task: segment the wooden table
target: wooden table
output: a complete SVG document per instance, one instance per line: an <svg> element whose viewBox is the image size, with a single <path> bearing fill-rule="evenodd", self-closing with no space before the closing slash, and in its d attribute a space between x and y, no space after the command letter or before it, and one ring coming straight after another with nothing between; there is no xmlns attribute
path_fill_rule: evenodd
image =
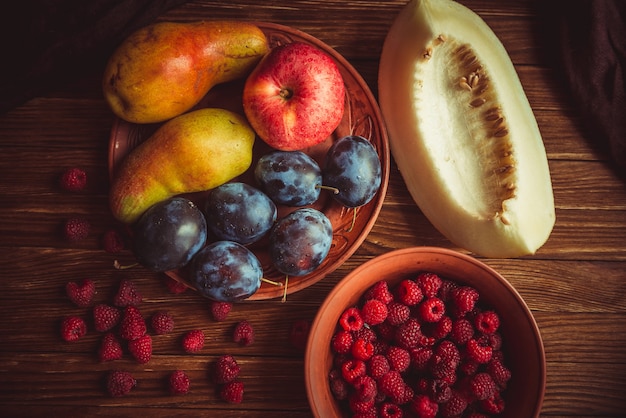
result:
<svg viewBox="0 0 626 418"><path fill-rule="evenodd" d="M322 281L289 297L285 304L275 300L237 304L226 322L218 323L210 319L206 301L191 291L178 296L167 293L160 276L141 268L114 270L113 260L131 264L133 257L128 250L117 256L102 251L99 237L115 224L107 206L108 177L107 172L108 138L113 118L99 91L100 73L95 72L44 96L35 98L0 117L0 232L2 287L0 302L0 416L226 416L310 417L303 379L303 353L288 344L290 324L299 319L312 319L329 290L352 269L371 258L397 248L430 245L459 250L432 227L412 201L393 162L387 197L377 222L361 248L343 266ZM536 34L540 23L531 1L462 0L490 24L508 49L536 115L545 142L553 181L557 220L551 238L535 255L517 259L483 259L512 282L530 307L541 329L547 357L547 384L542 416L622 416L626 403L626 187L582 133L581 121L555 73L543 60L542 40ZM405 1L207 1L195 0L168 12L159 19L181 21L230 18L276 22L298 28L326 42L347 58L376 93L378 60L384 36ZM144 295L142 310L146 315L160 309L170 310L176 321L176 332L154 339L154 357L147 365L139 365L127 356L114 365L99 363L94 355L100 338L94 331L75 344L62 342L59 332L60 318L71 313L87 314L88 310L73 307L63 294L66 282L90 277L98 285L97 301L108 300L121 278L134 279ZM208 364L227 352L239 358L246 390L243 404L232 406L219 400L208 377ZM132 370L140 384L130 396L109 399L103 390L102 378L112 366ZM86 191L79 193L62 192L55 183L62 170L74 165L85 169L90 179ZM70 244L59 236L59 227L66 218L79 215L93 223L88 239ZM167 395L163 380L175 368L185 369L193 379L191 393L181 397ZM200 355L182 354L178 340L185 329L205 329L209 340ZM249 347L236 347L229 338L233 324L245 318L256 324L256 342Z"/></svg>

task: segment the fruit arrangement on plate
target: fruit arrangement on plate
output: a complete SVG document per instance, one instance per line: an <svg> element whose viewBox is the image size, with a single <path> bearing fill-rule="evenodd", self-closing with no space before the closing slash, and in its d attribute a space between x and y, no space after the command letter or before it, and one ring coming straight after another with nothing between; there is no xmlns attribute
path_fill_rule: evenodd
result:
<svg viewBox="0 0 626 418"><path fill-rule="evenodd" d="M213 300L232 301L285 297L324 278L354 253L372 228L383 202L389 174L389 154L386 133L376 102L364 81L342 56L314 37L287 27L266 22L219 22L165 23L151 25L130 36L111 57L103 78L104 96L117 117L112 128L109 157L111 210L116 219L127 225L132 237L132 248L138 262L152 271L163 272Z"/></svg>

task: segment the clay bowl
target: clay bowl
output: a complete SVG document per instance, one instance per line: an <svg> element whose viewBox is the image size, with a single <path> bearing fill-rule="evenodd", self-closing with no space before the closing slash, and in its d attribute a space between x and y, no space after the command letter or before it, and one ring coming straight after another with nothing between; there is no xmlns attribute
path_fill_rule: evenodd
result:
<svg viewBox="0 0 626 418"><path fill-rule="evenodd" d="M386 129L377 103L366 82L347 60L332 48L313 36L293 28L266 22L256 22L266 35L272 47L282 44L297 41L311 44L326 52L335 60L343 77L346 89L344 116L336 130L322 143L304 150L323 167L326 153L334 142L346 135L359 135L369 139L379 154L382 171L382 183L377 195L367 204L357 209L355 219L353 209L347 209L327 193L322 193L319 200L310 206L323 212L331 221L333 228L333 240L329 255L319 267L307 275L290 277L286 294L291 294L314 284L343 264L360 246L375 223L382 206L387 190L390 167L390 153ZM137 125L116 118L111 131L109 146L109 175L113 178L119 163L137 146L149 137L161 124ZM215 86L196 107L219 107L243 114L242 92L245 79ZM266 241L262 240L249 246L264 267L264 278L277 282L283 282L286 276L272 267ZM258 158L271 150L258 138L255 143L253 164L249 170L234 180L248 183L256 187L253 175L254 165ZM283 296L284 288L263 282L261 288L248 300L266 300ZM186 283L180 271L167 271L167 275L181 282ZM202 192L186 196L200 205L203 198ZM278 205L279 216L283 216L296 209Z"/></svg>
<svg viewBox="0 0 626 418"><path fill-rule="evenodd" d="M404 278L414 277L417 272L427 271L437 273L442 277L475 287L480 294L480 303L490 306L499 314L501 323L499 331L502 336L505 357L512 376L503 395L506 405L503 417L538 417L542 405L546 381L546 365L544 348L538 327L528 307L513 286L497 272L485 264L467 255L446 249L426 247L415 247L390 252L370 260L349 273L329 294L319 310L311 328L305 356L305 382L311 410L316 417L340 417L343 413L331 392L328 378L333 359L330 346L330 340L336 329L340 315L347 307L357 305L364 292L379 280L387 280L391 286Z"/></svg>

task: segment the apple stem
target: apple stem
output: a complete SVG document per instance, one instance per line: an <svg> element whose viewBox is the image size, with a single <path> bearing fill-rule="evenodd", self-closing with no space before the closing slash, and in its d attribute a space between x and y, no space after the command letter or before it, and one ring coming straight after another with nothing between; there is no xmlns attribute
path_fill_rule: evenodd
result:
<svg viewBox="0 0 626 418"><path fill-rule="evenodd" d="M352 221L350 227L344 232L348 232L348 233L352 231L354 227L356 222L357 208L353 208L353 214Z"/></svg>
<svg viewBox="0 0 626 418"><path fill-rule="evenodd" d="M139 263L134 263L127 265L122 265L118 260L114 260L113 265L115 269L122 270L129 269L135 267L139 265Z"/></svg>
<svg viewBox="0 0 626 418"><path fill-rule="evenodd" d="M337 188L331 186L319 185L314 186L319 189L329 190L329 191L333 192L334 195L339 194L340 190Z"/></svg>
<svg viewBox="0 0 626 418"><path fill-rule="evenodd" d="M287 296L287 292L288 280L289 276L287 275L285 276L284 289L283 296L281 302L284 303L286 302Z"/></svg>
<svg viewBox="0 0 626 418"><path fill-rule="evenodd" d="M283 286L283 283L278 282L270 280L265 278L261 278L260 280L269 284L276 286Z"/></svg>
<svg viewBox="0 0 626 418"><path fill-rule="evenodd" d="M293 91L289 89L286 88L282 88L279 93L280 97L281 97L284 99L290 99L293 95Z"/></svg>

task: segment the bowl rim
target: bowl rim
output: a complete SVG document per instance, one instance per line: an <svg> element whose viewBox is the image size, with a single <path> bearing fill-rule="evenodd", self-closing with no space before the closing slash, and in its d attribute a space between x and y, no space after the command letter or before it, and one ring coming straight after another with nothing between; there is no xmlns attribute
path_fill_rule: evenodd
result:
<svg viewBox="0 0 626 418"><path fill-rule="evenodd" d="M307 396L312 413L316 417L325 418L329 417L328 410L320 408L320 405L335 401L332 395L328 383L324 384L326 390L321 392L315 390L317 385L314 381L315 369L323 366L311 362L315 354L323 358L328 348L322 344L314 344L318 340L326 340L325 337L319 337L322 318L319 312L326 312L328 308L335 304L334 300L336 296L347 292L346 288L351 279L378 264L391 260L417 254L458 259L484 271L497 280L506 289L519 305L524 314L524 319L528 324L533 335L535 354L539 360L539 378L536 395L533 399L537 400L532 416L538 417L542 408L545 392L547 374L546 367L545 349L538 325L527 304L512 284L493 268L470 255L446 248L426 246L420 246L393 250L377 256L368 260L350 272L334 286L318 309L317 313L311 325L304 360L304 374ZM322 319L328 319L328 315L324 315ZM355 296L361 297L362 292Z"/></svg>

